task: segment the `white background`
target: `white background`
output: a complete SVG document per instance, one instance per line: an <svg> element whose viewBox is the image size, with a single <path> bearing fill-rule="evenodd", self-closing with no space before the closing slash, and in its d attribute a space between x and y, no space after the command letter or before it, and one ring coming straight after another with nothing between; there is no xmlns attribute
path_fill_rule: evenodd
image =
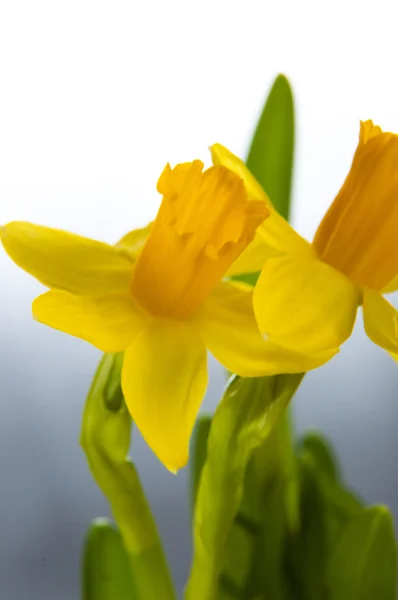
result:
<svg viewBox="0 0 398 600"><path fill-rule="evenodd" d="M244 158L257 116L274 77L283 71L292 81L297 111L297 135L293 222L300 232L310 238L346 175L357 140L360 119L372 118L386 129L398 132L397 6L395 2L214 1L39 1L1 0L0 5L0 222L22 219L64 228L113 243L129 229L143 225L153 216L160 202L154 185L165 164L201 158L208 160L207 147L218 140ZM0 598L41 600L77 598L80 542L88 520L108 511L90 478L77 443L81 406L100 353L85 344L32 322L29 302L42 288L0 254L1 291L0 296L0 512L3 523L0 541ZM318 425L335 441L348 479L369 502L388 502L398 515L397 473L393 466L398 449L395 436L398 420L397 395L398 371L392 360L368 341L359 326L354 337L332 363L308 376L294 404L299 430ZM168 475L137 437L135 454L164 536L176 580L181 589L189 563L189 514L185 505L186 475ZM214 407L222 389L222 375L214 366L206 408Z"/></svg>

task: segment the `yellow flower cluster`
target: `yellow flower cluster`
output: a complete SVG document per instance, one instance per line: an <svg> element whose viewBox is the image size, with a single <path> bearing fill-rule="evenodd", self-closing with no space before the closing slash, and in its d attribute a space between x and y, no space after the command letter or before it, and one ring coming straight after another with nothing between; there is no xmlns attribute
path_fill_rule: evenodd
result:
<svg viewBox="0 0 398 600"><path fill-rule="evenodd" d="M130 232L113 246L54 229L23 222L13 222L0 229L2 245L12 260L50 289L33 301L33 315L36 320L85 340L105 352L124 352L122 387L130 414L153 451L171 471L176 471L187 463L190 434L207 387L207 349L230 371L248 377L308 371L328 361L351 334L358 307L362 305L365 329L370 339L397 357L398 353L397 311L381 295L398 287L398 137L367 122L361 123L360 139L348 177L318 228L312 244L301 238L274 209L268 197L240 159L218 143L211 148L213 166L204 171L200 160L165 168L156 186L163 199L156 218L148 227ZM232 280L230 275L262 271L254 289Z"/></svg>

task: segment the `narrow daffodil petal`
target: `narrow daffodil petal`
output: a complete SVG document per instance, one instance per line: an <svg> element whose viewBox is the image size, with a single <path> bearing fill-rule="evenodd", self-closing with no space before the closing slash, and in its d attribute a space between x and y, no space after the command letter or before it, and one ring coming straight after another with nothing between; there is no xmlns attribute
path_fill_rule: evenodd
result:
<svg viewBox="0 0 398 600"><path fill-rule="evenodd" d="M127 254L133 262L136 260L145 243L151 230L152 222L145 227L133 230L124 235L115 246L119 251L127 253Z"/></svg>
<svg viewBox="0 0 398 600"><path fill-rule="evenodd" d="M269 249L269 256L283 255L288 254L293 254L304 257L314 257L315 253L310 243L298 234L287 222L284 218L275 211L272 211L269 218L267 220L267 224L263 223L258 229L258 233L263 237L264 242Z"/></svg>
<svg viewBox="0 0 398 600"><path fill-rule="evenodd" d="M190 318L200 306L216 283L224 276L230 266L252 240L259 225L270 213L263 201L249 201L242 180L235 174L224 167L211 167L203 173L203 163L196 161L180 165L172 169L167 165L158 182L158 191L163 194L162 204L144 247L139 255L133 276L132 293L151 316L163 318L180 319Z"/></svg>
<svg viewBox="0 0 398 600"><path fill-rule="evenodd" d="M254 242L257 252L252 251L251 247L247 248L242 255L232 267L230 273L236 274L238 273L253 272L257 270L258 258L260 254L259 248L262 240L264 247L261 254L267 258L274 256L288 254L295 254L299 256L311 256L315 254L310 244L295 231L281 215L275 211L270 200L261 186L255 179L241 159L220 144L214 144L211 149L213 164L225 166L242 178L248 195L252 200L261 199L266 202L271 211L269 217L259 226Z"/></svg>
<svg viewBox="0 0 398 600"><path fill-rule="evenodd" d="M46 293L35 299L33 303L33 315L35 319L54 328L87 341L104 352L118 352L124 350L133 340L142 328L146 318L142 311L131 297L126 294L116 294L94 297L77 296L66 292L54 290Z"/></svg>
<svg viewBox="0 0 398 600"><path fill-rule="evenodd" d="M365 290L363 298L363 314L365 330L369 338L375 343L394 355L398 355L398 311L386 300L378 293L370 290Z"/></svg>
<svg viewBox="0 0 398 600"><path fill-rule="evenodd" d="M170 471L176 471L185 465L188 460L189 440L196 417L207 387L207 371L206 350L193 325L188 322L173 322L153 318L126 350L122 374L122 387L127 405L133 419L150 447Z"/></svg>
<svg viewBox="0 0 398 600"><path fill-rule="evenodd" d="M254 317L252 298L253 292L250 286L223 282L217 285L205 303L199 316L202 334L209 351L229 370L244 377L253 377L283 373L303 372L317 367L328 361L338 352L338 347L318 354L301 354L288 350L262 338Z"/></svg>
<svg viewBox="0 0 398 600"><path fill-rule="evenodd" d="M268 258L290 254L311 258L315 258L316 254L313 248L305 239L298 235L278 213L272 211L266 222L260 225L253 240L231 266L227 273L229 276L260 271Z"/></svg>
<svg viewBox="0 0 398 600"><path fill-rule="evenodd" d="M94 295L125 291L129 289L132 275L132 265L130 260L108 244L96 241L60 230L32 224L27 222L12 222L0 228L1 241L7 253L16 264L35 277L47 287L83 295Z"/></svg>
<svg viewBox="0 0 398 600"><path fill-rule="evenodd" d="M210 149L212 157L212 161L215 166L223 166L229 169L240 177L243 181L248 195L253 199L264 200L272 208L272 204L265 191L246 166L243 161L222 145L217 143L211 146Z"/></svg>
<svg viewBox="0 0 398 600"><path fill-rule="evenodd" d="M254 309L261 332L272 342L300 353L316 353L339 347L351 334L359 301L359 290L345 276L327 264L317 260L290 256L269 259L266 263L254 290Z"/></svg>
<svg viewBox="0 0 398 600"><path fill-rule="evenodd" d="M382 131L370 121L361 122L360 138L349 173L343 185L318 228L313 243L320 257L360 285L378 291L383 290L398 273L398 135Z"/></svg>
<svg viewBox="0 0 398 600"><path fill-rule="evenodd" d="M396 275L382 291L383 295L385 293L390 293L398 290L398 275Z"/></svg>
<svg viewBox="0 0 398 600"><path fill-rule="evenodd" d="M253 240L231 266L227 272L227 276L257 272L261 270L266 260L270 255L270 249L264 242L263 236L257 231Z"/></svg>

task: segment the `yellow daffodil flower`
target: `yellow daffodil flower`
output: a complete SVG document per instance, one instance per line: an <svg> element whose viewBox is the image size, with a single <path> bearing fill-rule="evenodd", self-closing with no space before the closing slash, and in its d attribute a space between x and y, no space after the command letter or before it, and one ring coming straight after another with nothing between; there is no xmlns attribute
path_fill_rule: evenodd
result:
<svg viewBox="0 0 398 600"><path fill-rule="evenodd" d="M175 471L187 463L190 434L207 385L206 348L228 369L243 376L260 376L280 372L298 372L317 367L330 357L331 352L302 354L285 350L263 340L256 323L252 306L252 289L221 279L234 261L253 239L256 229L270 214L262 196L248 195L241 177L224 166L214 166L204 172L200 160L170 168L167 164L158 182L158 189L163 198L156 220L147 228L130 232L114 246L58 230L23 222L13 222L1 228L1 239L8 256L51 290L33 301L33 318L52 327L88 341L104 352L124 352L122 387L129 411L148 444L170 470Z"/></svg>
<svg viewBox="0 0 398 600"><path fill-rule="evenodd" d="M358 307L362 305L365 331L371 340L398 357L398 312L381 294L398 289L398 135L384 132L370 121L361 122L359 141L348 176L321 223L311 244L298 235L272 207L268 200L271 216L259 227L254 241L233 265L231 273L261 271L253 296L255 316L263 336L281 347L303 353L321 352L341 345L351 335ZM262 189L239 159L222 146L216 144L212 149L214 164L227 166L244 180L248 194L260 198ZM262 197L267 200L264 191Z"/></svg>

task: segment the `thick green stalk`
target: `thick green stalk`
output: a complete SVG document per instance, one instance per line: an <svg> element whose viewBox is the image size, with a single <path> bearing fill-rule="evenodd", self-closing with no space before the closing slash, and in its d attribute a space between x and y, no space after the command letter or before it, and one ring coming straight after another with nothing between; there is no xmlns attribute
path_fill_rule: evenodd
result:
<svg viewBox="0 0 398 600"><path fill-rule="evenodd" d="M303 375L286 375L264 378L233 378L214 416L207 447L207 459L202 472L197 498L194 522L194 555L191 573L186 592L186 600L213 600L217 599L219 579L224 565L227 544L231 528L240 506L243 494L246 466L254 450L260 446L270 435L300 382Z"/></svg>
<svg viewBox="0 0 398 600"><path fill-rule="evenodd" d="M120 373L123 355L104 355L99 366L88 395L83 417L81 437L81 444L85 452L92 475L109 502L113 515L121 533L128 556L139 600L174 600L175 595L156 526L144 493L135 467L128 455L131 431L131 419L126 408L120 386Z"/></svg>

